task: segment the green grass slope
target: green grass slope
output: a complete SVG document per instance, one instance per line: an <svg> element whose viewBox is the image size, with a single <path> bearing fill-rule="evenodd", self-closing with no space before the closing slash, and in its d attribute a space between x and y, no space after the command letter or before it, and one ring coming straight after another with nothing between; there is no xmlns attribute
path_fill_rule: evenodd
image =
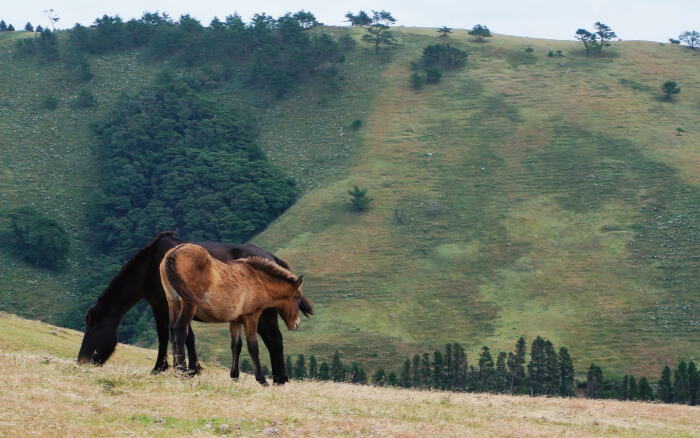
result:
<svg viewBox="0 0 700 438"><path fill-rule="evenodd" d="M699 206L698 55L684 48L637 42L615 43L605 58L586 58L579 44L499 36L479 45L460 30L443 41L432 29L398 29L401 46L392 52L375 92L373 109L360 132L363 142L346 170L323 186L308 191L293 208L254 241L289 259L297 272L306 274L305 291L316 303L319 312L291 339L291 351L307 351L327 358L336 347L349 358L396 364L404 357L457 341L470 348L472 364L481 345L508 352L522 334L530 341L538 334L569 348L578 370L584 370L592 361L620 372L657 374L664 364L698 357L700 300L698 292ZM419 58L424 46L446 41L470 53L465 69L445 74L441 83L416 92L409 88L410 62ZM374 199L367 213L350 212L347 191L355 185L367 189ZM684 90L674 103L663 100L657 87L667 79L677 79ZM563 57L547 57L549 51L562 50Z"/></svg>
<svg viewBox="0 0 700 438"><path fill-rule="evenodd" d="M257 119L259 140L268 156L295 176L304 193L296 205L253 241L290 260L296 273L305 275L304 291L316 304L317 314L285 338L288 353L312 353L326 361L337 347L346 359L395 367L407 356L439 348L454 341L468 347L472 365L482 344L496 351L511 351L518 337L541 335L569 349L580 372L593 362L615 372L657 375L665 364L698 358L700 300L698 292L700 149L698 54L685 48L642 42L615 42L603 58L586 58L579 43L497 36L480 45L460 30L443 40L433 29L398 28L395 33L401 45L376 56L363 42L348 58L335 80L309 82L281 101L233 84L216 93L217 98L235 101ZM83 205L95 183L90 123L98 119L116 94L135 91L148 82L159 66L143 63L137 52L89 58L95 78L87 85L101 104L94 110L75 110L69 106L80 86L67 80L59 65L47 66L11 57L12 36L0 35L0 85L0 164L0 211L30 203L58 220L73 236L69 269L59 273L31 269L0 249L0 309L48 320L62 309L85 274L90 236ZM470 53L464 69L445 73L441 82L416 92L409 87L410 63L419 59L425 45L446 41ZM204 354L229 363L227 327L197 325ZM367 213L350 212L347 191L355 185L367 189L374 199ZM661 98L660 84L669 78L678 81L683 91L670 103ZM39 102L48 93L60 99L57 111L42 110ZM547 52L559 50L564 57L548 57ZM356 119L363 123L359 130L350 129ZM350 29L358 39L362 30Z"/></svg>
<svg viewBox="0 0 700 438"><path fill-rule="evenodd" d="M92 58L90 68L96 78L85 85L74 82L63 63L44 64L32 59L17 57L14 50L14 39L32 37L23 32L2 32L0 36L0 55L4 61L0 65L0 147L0 231L10 224L5 214L17 207L29 205L57 221L70 234L71 246L67 268L57 272L38 269L17 260L4 244L0 249L0 309L50 322L64 310L67 303L76 299L76 288L90 270L89 253L91 234L86 222L87 202L96 185L94 147L95 141L90 125L103 117L109 106L109 102L123 92L134 92L150 81L155 67L140 62L137 52ZM96 95L98 107L75 110L72 104L82 86ZM59 106L54 110L45 109L42 104L47 96L55 96Z"/></svg>

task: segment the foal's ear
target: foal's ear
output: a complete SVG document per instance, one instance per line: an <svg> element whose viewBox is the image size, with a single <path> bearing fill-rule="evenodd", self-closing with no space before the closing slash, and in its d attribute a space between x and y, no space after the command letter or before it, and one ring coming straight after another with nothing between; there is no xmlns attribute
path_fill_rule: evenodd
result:
<svg viewBox="0 0 700 438"><path fill-rule="evenodd" d="M298 277L296 284L296 288L298 289L301 285L303 281L303 275L302 275Z"/></svg>

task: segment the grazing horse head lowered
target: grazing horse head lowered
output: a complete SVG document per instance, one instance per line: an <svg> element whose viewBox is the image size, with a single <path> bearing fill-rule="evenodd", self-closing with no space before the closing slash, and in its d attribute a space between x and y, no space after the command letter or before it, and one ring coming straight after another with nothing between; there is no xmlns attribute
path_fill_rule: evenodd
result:
<svg viewBox="0 0 700 438"><path fill-rule="evenodd" d="M259 257L250 257L225 263L214 258L200 245L184 243L167 252L160 265L161 281L168 301L174 366L184 370L184 343L190 323L194 318L203 322L229 322L233 345L240 344L241 328L245 332L249 353L254 363L256 380L262 384L267 385L259 360L256 332L259 318L264 308L276 308L290 331L300 326L300 312L307 316L313 314L312 304L301 292L302 277L297 277L289 271L266 259ZM237 368L237 356L235 350L231 377L239 377L233 373Z"/></svg>
<svg viewBox="0 0 700 438"><path fill-rule="evenodd" d="M102 366L115 350L117 343L117 332L116 327L121 319L121 315L107 315L101 303L94 302L88 309L85 316L86 334L83 339L77 362L81 364L92 363Z"/></svg>

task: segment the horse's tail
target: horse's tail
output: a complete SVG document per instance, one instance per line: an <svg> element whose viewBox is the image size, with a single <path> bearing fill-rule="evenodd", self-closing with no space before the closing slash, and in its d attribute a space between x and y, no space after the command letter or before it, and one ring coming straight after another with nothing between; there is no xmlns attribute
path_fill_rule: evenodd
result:
<svg viewBox="0 0 700 438"><path fill-rule="evenodd" d="M183 301L197 306L201 306L205 303L189 291L177 271L177 261L178 249L183 245L178 245L177 247L167 253L163 261L163 268L170 287Z"/></svg>
<svg viewBox="0 0 700 438"><path fill-rule="evenodd" d="M307 317L314 314L313 313L313 307L311 301L306 298L306 297L302 295L301 298L299 305L299 310Z"/></svg>
<svg viewBox="0 0 700 438"><path fill-rule="evenodd" d="M275 263L280 266L286 269L291 271L289 263L285 260L278 257L272 254L271 254L274 259Z"/></svg>

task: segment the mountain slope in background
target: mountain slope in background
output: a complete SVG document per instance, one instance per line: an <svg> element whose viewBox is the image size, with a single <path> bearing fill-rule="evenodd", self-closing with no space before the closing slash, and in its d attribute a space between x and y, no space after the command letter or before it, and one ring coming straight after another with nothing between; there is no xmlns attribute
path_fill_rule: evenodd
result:
<svg viewBox="0 0 700 438"><path fill-rule="evenodd" d="M233 82L216 96L237 102L242 109L255 108L260 143L270 159L287 170L305 193L294 206L252 241L289 260L295 273L305 275L304 292L315 301L317 312L297 333L286 335L287 353L313 353L325 361L338 348L347 359L397 368L404 358L457 342L468 348L472 365L482 344L496 351L511 351L520 335L531 342L538 334L568 348L579 371L593 362L616 372L657 375L664 364L698 359L700 296L698 289L700 149L698 54L686 48L653 43L617 42L603 58L587 58L580 43L497 36L479 44L461 30L441 39L434 29L399 28L394 32L401 44L376 56L363 42L347 59L333 84L307 83L282 100L258 95ZM86 273L90 234L84 218L84 205L95 180L90 126L117 93L135 91L148 82L158 66L142 63L135 53L91 57L95 94L100 104L98 111L77 111L67 107L76 90L63 86L61 70L12 59L9 37L3 36L3 73L0 134L3 139L0 179L3 211L30 202L60 220L74 238L69 269L57 274L28 268L3 250L0 255L6 268L0 274L2 309L51 320ZM415 91L410 87L411 61L419 62L424 46L446 42L469 53L465 68L446 72L440 83ZM228 363L228 335L226 327L197 325L204 355ZM356 185L375 199L366 213L351 212L348 193ZM54 113L36 109L47 88L64 103ZM665 101L658 86L670 79L678 81L683 91L672 101ZM349 31L359 40L361 29L329 29L339 35Z"/></svg>
<svg viewBox="0 0 700 438"><path fill-rule="evenodd" d="M346 172L323 187L312 190L255 241L289 259L298 272L306 274L305 292L316 301L319 312L301 333L300 349L328 355L336 346L350 357L400 358L456 341L472 348L472 364L482 344L496 351L511 351L519 335L531 340L538 335L569 347L580 371L593 361L633 372L650 372L685 354L697 355L700 296L697 289L700 234L697 113L697 54L683 48L636 42L614 44L607 58L585 58L578 44L498 36L485 44L476 44L462 31L443 41L431 30L401 29L401 43L382 75L382 83L362 130L363 148L355 154ZM465 69L446 73L441 83L416 92L409 87L410 62L419 58L423 46L446 41L470 53ZM368 213L350 212L347 191L357 184L375 198ZM660 97L659 85L670 78L683 78L683 97L671 103ZM547 56L560 49L565 56Z"/></svg>

